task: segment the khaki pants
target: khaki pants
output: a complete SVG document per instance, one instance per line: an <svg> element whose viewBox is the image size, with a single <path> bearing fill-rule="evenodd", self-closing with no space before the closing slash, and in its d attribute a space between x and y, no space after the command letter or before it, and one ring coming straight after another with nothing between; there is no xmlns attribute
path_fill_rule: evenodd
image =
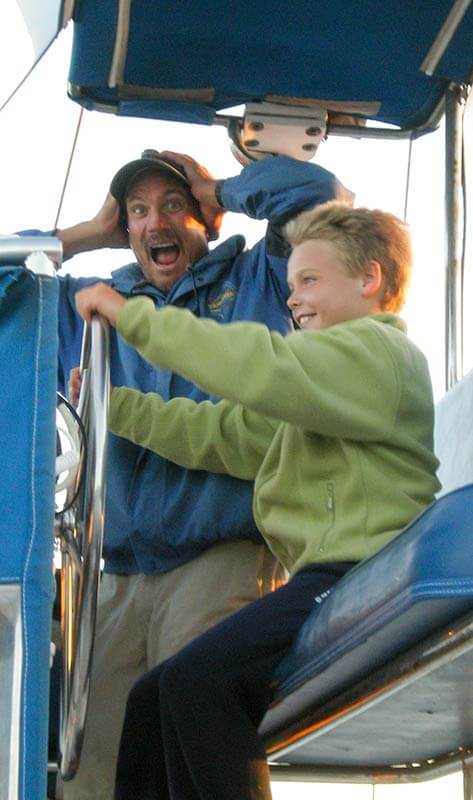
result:
<svg viewBox="0 0 473 800"><path fill-rule="evenodd" d="M80 766L75 778L64 784L64 800L112 800L117 753L128 692L135 680L148 670L175 653L193 638L236 610L281 585L285 580L284 571L265 546L242 540L214 545L194 560L170 572L156 576L134 575L130 576L102 575L90 697Z"/></svg>

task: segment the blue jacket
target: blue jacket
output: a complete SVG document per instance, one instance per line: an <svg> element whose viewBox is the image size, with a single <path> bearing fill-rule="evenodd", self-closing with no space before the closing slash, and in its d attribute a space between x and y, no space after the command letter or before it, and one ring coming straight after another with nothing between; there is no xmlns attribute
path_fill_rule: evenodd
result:
<svg viewBox="0 0 473 800"><path fill-rule="evenodd" d="M225 209L270 221L266 236L250 250L246 250L244 237L235 236L220 244L182 276L167 295L145 281L136 262L115 271L109 283L124 296L149 295L159 308L168 304L191 309L197 316L212 318L222 323L237 320L263 321L269 328L285 333L292 326L286 303L288 292L286 282L286 248L279 227L298 211L336 197L338 183L334 176L320 167L283 157L250 164L239 176L225 180L219 189ZM124 574L140 572L150 574L168 571L188 561L217 541L242 538L261 541L252 516L252 483L227 476L183 469L128 441L110 434L109 440L104 557L107 571ZM157 391L165 399L182 396L199 401L209 396L177 374L150 366L112 330L111 345L111 377L114 386L126 385L147 392ZM82 323L75 312L74 295L79 288L94 282L96 278L80 279L67 276L61 278L59 322L59 381L61 388L67 384L69 370L79 362Z"/></svg>

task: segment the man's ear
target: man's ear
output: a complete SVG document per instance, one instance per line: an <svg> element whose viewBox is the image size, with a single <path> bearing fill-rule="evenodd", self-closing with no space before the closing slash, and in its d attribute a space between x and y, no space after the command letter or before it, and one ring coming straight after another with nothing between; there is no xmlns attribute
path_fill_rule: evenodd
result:
<svg viewBox="0 0 473 800"><path fill-rule="evenodd" d="M370 260L367 264L364 271L362 279L362 296L368 299L373 298L381 289L383 281L383 275L380 263L374 260Z"/></svg>

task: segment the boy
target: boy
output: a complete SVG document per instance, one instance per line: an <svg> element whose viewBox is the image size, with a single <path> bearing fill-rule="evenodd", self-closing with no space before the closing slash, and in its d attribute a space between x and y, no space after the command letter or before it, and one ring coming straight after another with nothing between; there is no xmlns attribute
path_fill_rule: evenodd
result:
<svg viewBox="0 0 473 800"><path fill-rule="evenodd" d="M130 694L122 737L117 773L116 797L223 798L227 800L265 800L271 796L264 748L256 731L272 696L271 675L314 605L314 597L328 591L353 564L376 551L399 532L433 498L438 486L432 442L433 408L430 380L424 357L405 335L404 325L395 313L401 308L410 270L411 255L408 235L402 223L390 214L331 203L301 214L285 228L293 251L288 263L289 307L300 330L284 338L254 323L236 323L223 327L172 307L156 313L148 298L125 301L108 287L94 287L77 295L78 311L88 320L93 312L101 313L151 362L176 371L226 400L196 404L181 397L165 403L157 396L124 388L112 390L111 430L186 466L254 480L254 516L272 551L293 575L288 584L228 618L140 680Z"/></svg>

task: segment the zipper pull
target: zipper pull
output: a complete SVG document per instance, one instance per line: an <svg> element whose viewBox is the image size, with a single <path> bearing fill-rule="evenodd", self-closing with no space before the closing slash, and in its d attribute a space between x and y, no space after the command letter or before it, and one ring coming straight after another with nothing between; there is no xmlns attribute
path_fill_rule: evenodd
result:
<svg viewBox="0 0 473 800"><path fill-rule="evenodd" d="M328 510L332 511L334 508L334 493L333 484L328 482L327 487L327 506Z"/></svg>

